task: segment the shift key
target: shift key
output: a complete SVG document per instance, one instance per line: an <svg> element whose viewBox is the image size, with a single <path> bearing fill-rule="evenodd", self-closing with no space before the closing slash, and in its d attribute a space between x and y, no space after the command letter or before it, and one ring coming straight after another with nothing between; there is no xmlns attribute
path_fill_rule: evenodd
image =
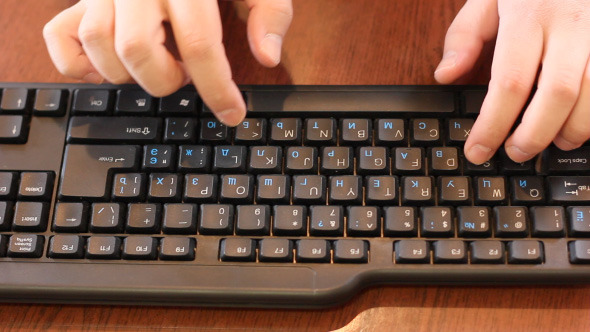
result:
<svg viewBox="0 0 590 332"><path fill-rule="evenodd" d="M122 171L132 171L137 169L139 165L140 147L135 145L68 145L65 150L65 157L61 177L59 193L59 198L67 200L86 200L94 201L107 199L110 194L113 174L115 170Z"/></svg>
<svg viewBox="0 0 590 332"><path fill-rule="evenodd" d="M132 144L148 142L157 142L160 136L162 124L162 120L158 118L146 117L98 117L72 116L68 131L67 139L69 143L128 143Z"/></svg>

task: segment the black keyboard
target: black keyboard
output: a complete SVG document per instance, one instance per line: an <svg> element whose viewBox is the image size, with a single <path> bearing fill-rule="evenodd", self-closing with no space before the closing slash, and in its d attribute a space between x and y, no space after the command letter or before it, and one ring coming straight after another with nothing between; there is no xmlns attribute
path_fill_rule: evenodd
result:
<svg viewBox="0 0 590 332"><path fill-rule="evenodd" d="M2 83L0 106L0 300L13 302L118 303L181 305L316 307L342 303L366 286L387 283L451 284L480 283L581 283L590 281L590 144L568 153L551 146L530 162L514 163L502 151L483 165L470 164L461 151L485 95L485 86L242 86L249 117L234 129L218 123L190 86L162 99L153 98L135 86Z"/></svg>

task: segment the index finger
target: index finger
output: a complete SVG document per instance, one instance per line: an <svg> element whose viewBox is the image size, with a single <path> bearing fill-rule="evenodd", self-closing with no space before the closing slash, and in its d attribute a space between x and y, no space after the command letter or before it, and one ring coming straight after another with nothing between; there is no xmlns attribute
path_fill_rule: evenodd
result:
<svg viewBox="0 0 590 332"><path fill-rule="evenodd" d="M177 46L186 68L203 100L221 122L231 126L239 124L245 116L246 109L244 101L240 92L232 77L230 66L222 42L222 29L219 11L216 0L174 0L168 2L169 16Z"/></svg>

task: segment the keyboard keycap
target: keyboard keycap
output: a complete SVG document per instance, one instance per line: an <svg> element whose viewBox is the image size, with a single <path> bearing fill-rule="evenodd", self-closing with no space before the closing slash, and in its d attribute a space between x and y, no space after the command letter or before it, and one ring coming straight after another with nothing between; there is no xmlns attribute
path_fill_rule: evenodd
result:
<svg viewBox="0 0 590 332"><path fill-rule="evenodd" d="M193 91L178 91L170 95L162 98L161 98L158 110L159 115L174 115L187 116L192 115L197 113L197 93Z"/></svg>
<svg viewBox="0 0 590 332"><path fill-rule="evenodd" d="M211 166L210 147L201 145L181 145L180 148L178 166L178 170L181 172L208 172Z"/></svg>
<svg viewBox="0 0 590 332"><path fill-rule="evenodd" d="M112 196L114 200L123 201L140 201L144 199L146 195L145 174L139 173L120 173L115 176L113 184L113 192Z"/></svg>
<svg viewBox="0 0 590 332"><path fill-rule="evenodd" d="M431 177L423 176L417 177L404 177L401 179L402 183L402 202L405 204L410 204L414 203L418 204L431 204L434 200L434 196L432 190L433 182Z"/></svg>
<svg viewBox="0 0 590 332"><path fill-rule="evenodd" d="M474 179L475 185L475 203L480 205L491 204L503 204L507 199L505 177L479 177Z"/></svg>
<svg viewBox="0 0 590 332"><path fill-rule="evenodd" d="M305 126L305 135L304 145L334 145L336 142L336 124L335 120L331 118L323 119L311 118L313 119L306 119Z"/></svg>
<svg viewBox="0 0 590 332"><path fill-rule="evenodd" d="M101 143L118 144L121 142L128 144L157 142L160 136L162 124L162 120L157 118L147 117L91 117L73 116L70 121L67 137L68 143Z"/></svg>
<svg viewBox="0 0 590 332"><path fill-rule="evenodd" d="M357 150L357 172L360 174L389 174L389 150L384 147L362 147Z"/></svg>
<svg viewBox="0 0 590 332"><path fill-rule="evenodd" d="M563 237L565 234L565 212L563 207L535 206L530 208L530 212L532 228L532 235L535 237Z"/></svg>
<svg viewBox="0 0 590 332"><path fill-rule="evenodd" d="M569 217L569 222L570 234L573 236L582 236L586 237L590 236L590 207L574 206L567 209Z"/></svg>
<svg viewBox="0 0 590 332"><path fill-rule="evenodd" d="M18 174L14 172L0 172L0 199L11 199L15 197L16 190L17 186L16 187L16 182L18 178Z"/></svg>
<svg viewBox="0 0 590 332"><path fill-rule="evenodd" d="M429 144L438 145L441 143L440 124L438 119L412 119L410 123L412 130L411 144L417 146L421 146Z"/></svg>
<svg viewBox="0 0 590 332"><path fill-rule="evenodd" d="M56 204L52 229L55 232L60 232L73 233L78 232L82 233L86 231L87 227L87 222L88 206L84 203L67 203L61 202Z"/></svg>
<svg viewBox="0 0 590 332"><path fill-rule="evenodd" d="M154 108L154 102L152 97L143 90L124 89L117 91L117 95L115 109L115 114L122 115L152 115Z"/></svg>
<svg viewBox="0 0 590 332"><path fill-rule="evenodd" d="M575 240L568 243L569 251L569 257L570 263L575 264L586 264L590 263L590 240Z"/></svg>
<svg viewBox="0 0 590 332"><path fill-rule="evenodd" d="M273 209L273 234L281 236L285 235L296 236L306 235L307 229L307 209L305 206L297 205L275 205Z"/></svg>
<svg viewBox="0 0 590 332"><path fill-rule="evenodd" d="M290 177L283 175L259 175L257 178L256 203L275 203L273 204L281 203L281 204L289 202L291 190Z"/></svg>
<svg viewBox="0 0 590 332"><path fill-rule="evenodd" d="M0 144L5 143L22 143L26 142L27 132L27 125L23 116L17 115L0 115Z"/></svg>
<svg viewBox="0 0 590 332"><path fill-rule="evenodd" d="M261 262L293 262L293 246L292 241L287 239L273 238L264 238L259 243L259 252L258 257Z"/></svg>
<svg viewBox="0 0 590 332"><path fill-rule="evenodd" d="M162 226L162 231L166 234L196 234L197 228L197 213L198 209L196 204L164 204L164 214Z"/></svg>
<svg viewBox="0 0 590 332"><path fill-rule="evenodd" d="M90 232L97 233L120 233L123 231L124 223L124 207L118 203L96 203L92 205L92 213L89 228Z"/></svg>
<svg viewBox="0 0 590 332"><path fill-rule="evenodd" d="M14 231L25 232L44 232L47 228L49 208L48 203L34 202L17 202L15 206L14 217L12 228Z"/></svg>
<svg viewBox="0 0 590 332"><path fill-rule="evenodd" d="M321 150L321 174L352 174L354 162L353 161L353 151L351 147L322 147Z"/></svg>
<svg viewBox="0 0 590 332"><path fill-rule="evenodd" d="M152 234L159 233L160 228L161 208L160 204L129 204L128 208L126 228L126 233L143 233Z"/></svg>
<svg viewBox="0 0 590 332"><path fill-rule="evenodd" d="M368 255L369 250L369 246L367 242L362 240L349 240L341 239L334 242L334 263L367 263L369 258Z"/></svg>
<svg viewBox="0 0 590 332"><path fill-rule="evenodd" d="M207 202L211 203L217 201L218 180L217 176L209 174L188 174L185 178L185 184L183 197L186 202L201 202L199 203Z"/></svg>
<svg viewBox="0 0 590 332"><path fill-rule="evenodd" d="M574 150L568 151L564 151L554 146L551 146L542 152L542 164L545 171L552 174L558 173L559 174L582 174L590 171L590 146L584 146Z"/></svg>
<svg viewBox="0 0 590 332"><path fill-rule="evenodd" d="M378 205L390 205L393 203L397 203L398 197L398 178L395 176L369 176L365 178L365 199L367 204Z"/></svg>
<svg viewBox="0 0 590 332"><path fill-rule="evenodd" d="M447 142L451 145L462 145L467 139L474 123L474 119L450 119L448 122L448 135Z"/></svg>
<svg viewBox="0 0 590 332"><path fill-rule="evenodd" d="M447 207L421 207L421 214L422 228L421 233L423 237L450 237L454 236L453 211Z"/></svg>
<svg viewBox="0 0 590 332"><path fill-rule="evenodd" d="M285 158L286 162L285 172L292 174L313 174L317 173L318 167L318 163L317 159L318 155L317 148L313 147L289 147Z"/></svg>
<svg viewBox="0 0 590 332"><path fill-rule="evenodd" d="M477 206L462 206L457 208L458 234L462 237L472 238L473 237L490 237L492 232L490 224L491 216L491 212L489 207Z"/></svg>
<svg viewBox="0 0 590 332"><path fill-rule="evenodd" d="M428 242L423 240L401 240L395 242L394 248L395 252L395 259L396 263L430 263L430 250Z"/></svg>
<svg viewBox="0 0 590 332"><path fill-rule="evenodd" d="M235 143L241 145L247 145L262 144L266 143L266 130L267 124L266 119L260 119L256 118L254 119L245 119L236 127L235 132Z"/></svg>
<svg viewBox="0 0 590 332"><path fill-rule="evenodd" d="M44 241L44 236L40 235L26 234L15 234L10 236L8 244L7 253L6 253L8 257L21 258L38 258L42 256L43 252Z"/></svg>
<svg viewBox="0 0 590 332"><path fill-rule="evenodd" d="M238 205L236 211L237 215L236 228L236 234L241 235L269 235L270 229L270 207L267 205Z"/></svg>
<svg viewBox="0 0 590 332"><path fill-rule="evenodd" d="M276 118L271 120L271 127L270 142L271 144L286 145L300 145L302 140L301 135L302 127L301 120L297 118Z"/></svg>
<svg viewBox="0 0 590 332"><path fill-rule="evenodd" d="M56 117L65 115L66 111L67 98L68 94L66 90L56 89L39 89L36 91L34 107L33 109L36 116L56 116Z"/></svg>
<svg viewBox="0 0 590 332"><path fill-rule="evenodd" d="M0 113L25 114L29 105L28 106L29 96L29 91L25 88L7 88L3 90L2 96L2 100L0 104Z"/></svg>
<svg viewBox="0 0 590 332"><path fill-rule="evenodd" d="M330 245L328 241L319 239L303 239L296 242L296 261L302 263L306 262L313 263L329 263L331 258L331 254Z"/></svg>
<svg viewBox="0 0 590 332"><path fill-rule="evenodd" d="M418 230L418 226L417 215L414 207L399 207L385 207L384 216L384 235L392 237L412 237L417 236Z"/></svg>
<svg viewBox="0 0 590 332"><path fill-rule="evenodd" d="M537 241L527 240L516 240L508 243L508 262L512 264L541 264L543 261L543 248L541 242Z"/></svg>
<svg viewBox="0 0 590 332"><path fill-rule="evenodd" d="M159 173L150 173L149 183L148 200L156 201L171 202L175 202L180 201L181 195L180 189L182 184L181 181L182 177L177 174Z"/></svg>
<svg viewBox="0 0 590 332"><path fill-rule="evenodd" d="M196 132L195 128L196 126L195 119L189 118L167 118L165 121L165 125L163 141L166 143L188 143L196 141Z"/></svg>
<svg viewBox="0 0 590 332"><path fill-rule="evenodd" d="M433 243L434 258L433 259L434 263L467 263L467 248L465 242L458 240L440 240Z"/></svg>
<svg viewBox="0 0 590 332"><path fill-rule="evenodd" d="M370 145L372 138L372 129L371 122L367 119L342 119L340 122L340 141L344 144L357 145L361 145L365 144Z"/></svg>
<svg viewBox="0 0 590 332"><path fill-rule="evenodd" d="M159 257L162 260L187 261L191 261L195 259L196 240L194 238L176 237L165 237L161 239Z"/></svg>
<svg viewBox="0 0 590 332"><path fill-rule="evenodd" d="M525 207L509 206L499 206L493 208L495 219L495 226L496 224L495 235L498 237L526 237L529 231L528 220L528 212Z"/></svg>
<svg viewBox="0 0 590 332"><path fill-rule="evenodd" d="M204 234L229 234L233 233L234 225L234 209L233 205L217 204L204 204L200 206L201 212L199 216L199 233Z"/></svg>
<svg viewBox="0 0 590 332"><path fill-rule="evenodd" d="M501 241L491 240L477 240L470 243L471 263L480 264L478 263L487 264L501 264L505 263L505 255L504 246Z"/></svg>
<svg viewBox="0 0 590 332"><path fill-rule="evenodd" d="M50 200L53 193L54 173L50 172L23 172L21 174L20 185L18 195L18 200L25 200L46 201Z"/></svg>
<svg viewBox="0 0 590 332"><path fill-rule="evenodd" d="M84 238L80 236L76 235L55 235L50 238L48 253L48 257L53 258L65 258L78 259L84 257Z"/></svg>
<svg viewBox="0 0 590 332"><path fill-rule="evenodd" d="M12 212L13 206L12 202L1 202L0 200L0 231L5 231L10 229L12 220Z"/></svg>
<svg viewBox="0 0 590 332"><path fill-rule="evenodd" d="M344 228L344 215L342 206L330 205L332 206L318 205L310 206L310 227L309 231L311 236L342 236Z"/></svg>
<svg viewBox="0 0 590 332"><path fill-rule="evenodd" d="M545 191L542 177L538 176L515 176L510 178L511 186L511 199L514 205L527 204L542 204L545 200Z"/></svg>
<svg viewBox="0 0 590 332"><path fill-rule="evenodd" d="M590 176L551 176L547 178L547 185L549 192L548 196L551 204L559 205L562 204L570 205L575 203L586 204L590 203Z"/></svg>
<svg viewBox="0 0 590 332"><path fill-rule="evenodd" d="M92 236L87 239L86 255L85 253L86 258L93 259L120 259L121 253L120 249L121 245L121 239L117 237L111 236Z"/></svg>
<svg viewBox="0 0 590 332"><path fill-rule="evenodd" d="M375 126L377 131L376 138L376 144L389 145L405 146L407 143L407 139L405 125L404 120L400 119L380 119L376 121Z"/></svg>
<svg viewBox="0 0 590 332"><path fill-rule="evenodd" d="M223 261L242 261L249 262L255 261L256 257L256 249L255 241L251 239L245 238L227 238L221 240L220 251L220 259Z"/></svg>
<svg viewBox="0 0 590 332"><path fill-rule="evenodd" d="M122 258L129 260L152 260L156 259L157 251L157 246L158 242L156 238L154 238L147 236L129 236L124 239L123 244Z"/></svg>
<svg viewBox="0 0 590 332"><path fill-rule="evenodd" d="M112 99L111 95L111 91L99 89L78 89L74 91L72 110L74 114L104 115L106 115L111 108Z"/></svg>
<svg viewBox="0 0 590 332"><path fill-rule="evenodd" d="M423 173L425 169L423 163L423 152L422 148L396 148L392 150L393 167L395 171L403 174L410 174Z"/></svg>
<svg viewBox="0 0 590 332"><path fill-rule="evenodd" d="M365 206L349 206L347 209L347 234L350 236L379 236L381 227L380 222L381 218L379 209L375 207Z"/></svg>

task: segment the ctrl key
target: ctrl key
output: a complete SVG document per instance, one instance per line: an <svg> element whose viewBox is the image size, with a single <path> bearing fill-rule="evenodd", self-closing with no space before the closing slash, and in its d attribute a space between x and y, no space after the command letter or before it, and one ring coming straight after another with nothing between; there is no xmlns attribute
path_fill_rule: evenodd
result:
<svg viewBox="0 0 590 332"><path fill-rule="evenodd" d="M8 246L7 257L13 257L40 258L43 252L44 242L44 236L39 235L27 234L15 234L10 237Z"/></svg>
<svg viewBox="0 0 590 332"><path fill-rule="evenodd" d="M590 264L590 240L578 240L569 242L569 251L570 263L575 264Z"/></svg>

